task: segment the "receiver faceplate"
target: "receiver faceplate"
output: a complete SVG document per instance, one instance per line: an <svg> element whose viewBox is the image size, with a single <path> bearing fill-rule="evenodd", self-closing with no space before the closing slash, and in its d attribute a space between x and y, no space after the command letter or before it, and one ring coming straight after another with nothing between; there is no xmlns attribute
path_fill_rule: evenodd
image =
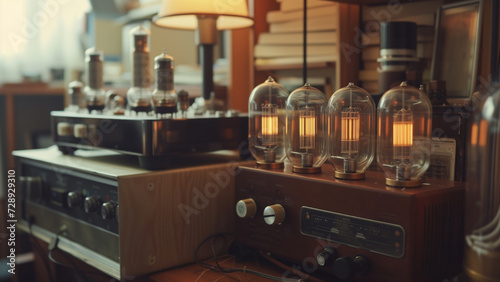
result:
<svg viewBox="0 0 500 282"><path fill-rule="evenodd" d="M304 206L300 210L300 229L302 234L305 235L343 244L357 248L368 250L372 252L398 258L404 256L405 235L403 227L393 224L332 212Z"/></svg>

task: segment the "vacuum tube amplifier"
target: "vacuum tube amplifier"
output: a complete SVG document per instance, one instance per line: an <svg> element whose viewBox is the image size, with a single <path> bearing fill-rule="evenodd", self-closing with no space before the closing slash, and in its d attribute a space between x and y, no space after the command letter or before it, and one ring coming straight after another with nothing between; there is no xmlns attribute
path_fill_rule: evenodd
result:
<svg viewBox="0 0 500 282"><path fill-rule="evenodd" d="M288 92L283 86L275 82L273 78L269 77L265 82L254 88L249 98L249 147L250 151L256 160L258 165L262 167L273 168L284 168L283 162L286 156L284 148L286 124L286 116L285 109Z"/></svg>
<svg viewBox="0 0 500 282"><path fill-rule="evenodd" d="M86 99L86 103L89 113L92 113L92 111L102 111L105 106L105 91L103 88L103 53L94 49L95 48L91 48L86 50L85 55L86 77L86 85L84 90Z"/></svg>
<svg viewBox="0 0 500 282"><path fill-rule="evenodd" d="M500 168L500 89L497 85L492 95L482 94L476 105L478 109L474 115L469 146L467 163L468 173L468 181L466 215L466 242L465 269L471 281L477 282L496 281L500 280L500 225L500 178L499 174Z"/></svg>
<svg viewBox="0 0 500 282"><path fill-rule="evenodd" d="M306 83L304 86L293 91L287 99L286 108L287 125L285 149L288 158L293 165L293 171L301 173L321 173L321 167L325 161L327 156L327 143L328 135L326 130L327 114L327 100L325 95L319 90Z"/></svg>
<svg viewBox="0 0 500 282"><path fill-rule="evenodd" d="M152 94L153 106L155 114L160 116L168 114L172 117L177 111L177 95L174 89L174 61L172 57L167 54L164 49L163 53L155 57L155 69L156 85L155 89Z"/></svg>
<svg viewBox="0 0 500 282"><path fill-rule="evenodd" d="M236 177L235 193L236 219L236 243L268 254L301 272L300 277L306 281L362 281L368 282L435 281L445 281L451 279L462 271L463 248L464 183L434 179L418 188L395 188L386 186L383 173L368 170L364 179L354 181L335 178L332 166L325 164L320 174L303 174L288 172L278 169L271 170L252 167L240 167L240 172ZM284 278L289 278L285 271Z"/></svg>
<svg viewBox="0 0 500 282"><path fill-rule="evenodd" d="M329 122L328 126L329 132L329 159L335 167L335 177L342 179L364 179L365 171L373 161L375 153L375 105L371 95L365 90L350 83L345 87L340 89L335 92L330 99L328 104Z"/></svg>
<svg viewBox="0 0 500 282"><path fill-rule="evenodd" d="M131 54L132 70L132 87L128 90L127 95L128 105L132 111L137 113L142 112L148 113L152 110L151 103L152 94L149 88L150 86L149 59L149 48L148 44L149 36L149 31L142 26L138 26L130 31L132 43L131 44L132 50Z"/></svg>
<svg viewBox="0 0 500 282"><path fill-rule="evenodd" d="M418 187L421 183L421 178L430 165L431 154L432 108L429 100L426 95L416 88L408 85L403 81L400 86L392 88L383 95L379 103L377 112L378 118L377 155L379 165L386 175L386 184L395 187Z"/></svg>

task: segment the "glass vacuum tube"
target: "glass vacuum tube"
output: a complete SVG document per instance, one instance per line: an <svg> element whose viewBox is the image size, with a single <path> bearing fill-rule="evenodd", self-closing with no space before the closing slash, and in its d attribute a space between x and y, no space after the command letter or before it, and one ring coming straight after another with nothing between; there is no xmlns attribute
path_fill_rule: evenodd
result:
<svg viewBox="0 0 500 282"><path fill-rule="evenodd" d="M335 168L335 177L341 179L363 179L365 175L365 171L370 165L374 158L375 152L375 105L371 96L366 90L349 83L347 86L336 91L329 100L328 108L329 120L329 157L331 162Z"/></svg>
<svg viewBox="0 0 500 282"><path fill-rule="evenodd" d="M186 90L182 89L181 89L177 95L178 99L178 103L177 108L179 112L180 110L182 117L183 117L187 116L187 112L189 108L190 104L189 99L189 94Z"/></svg>
<svg viewBox="0 0 500 282"><path fill-rule="evenodd" d="M80 112L85 111L86 107L86 98L83 89L83 83L75 80L69 83L68 88L69 101L69 105L66 109L66 111L75 112Z"/></svg>
<svg viewBox="0 0 500 282"><path fill-rule="evenodd" d="M465 232L466 246L464 268L471 282L483 281L500 281L500 161L500 84L494 88L489 88L494 90L492 96L484 93L477 97L479 103L473 106L478 109L473 116L473 123L471 129L471 139L468 147L466 203Z"/></svg>
<svg viewBox="0 0 500 282"><path fill-rule="evenodd" d="M148 113L152 110L151 105L151 92L149 88L150 84L149 61L149 49L148 45L149 31L142 26L138 26L130 31L132 41L131 45L132 49L132 55L131 59L132 65L132 87L128 90L127 95L128 106L129 106L131 110L137 113L142 112Z"/></svg>
<svg viewBox="0 0 500 282"><path fill-rule="evenodd" d="M326 130L327 114L327 101L326 97L322 92L306 83L304 86L293 91L288 98L286 105L287 127L285 147L287 157L293 165L292 172L303 173L320 173L322 165L326 159L328 150L327 147L327 134Z"/></svg>
<svg viewBox="0 0 500 282"><path fill-rule="evenodd" d="M108 90L106 93L106 112L113 115L125 115L126 101L124 97L113 90Z"/></svg>
<svg viewBox="0 0 500 282"><path fill-rule="evenodd" d="M289 93L283 86L275 82L273 78L269 77L266 81L253 89L249 99L249 147L252 154L257 161L258 166L264 168L282 168L285 156L284 146L284 142L286 119L285 106Z"/></svg>
<svg viewBox="0 0 500 282"><path fill-rule="evenodd" d="M155 58L155 63L156 85L155 89L152 94L153 106L155 114L160 115L168 114L172 115L177 112L177 95L174 89L174 79L173 81L174 73L174 62L172 56L168 56L165 49L162 54L156 57Z"/></svg>
<svg viewBox="0 0 500 282"><path fill-rule="evenodd" d="M377 112L378 116L377 155L378 162L386 177L386 184L389 186L400 187L419 187L421 182L420 178L430 165L431 134L432 128L432 108L429 100L426 95L416 88L408 85L404 82L399 86L395 87L387 91L382 97L379 103Z"/></svg>
<svg viewBox="0 0 500 282"><path fill-rule="evenodd" d="M84 89L85 97L87 108L90 114L93 110L100 111L104 110L105 100L105 91L103 88L103 53L94 49L95 48L91 48L86 50L85 55L86 79L86 85Z"/></svg>

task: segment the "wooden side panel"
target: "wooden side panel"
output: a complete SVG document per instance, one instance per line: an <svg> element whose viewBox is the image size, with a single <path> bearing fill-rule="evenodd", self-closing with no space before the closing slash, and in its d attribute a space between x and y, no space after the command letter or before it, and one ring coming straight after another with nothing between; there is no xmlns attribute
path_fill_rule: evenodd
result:
<svg viewBox="0 0 500 282"><path fill-rule="evenodd" d="M253 49L257 41L259 34L268 30L268 25L266 19L267 11L280 9L278 3L273 0L249 0L250 11L253 11L254 25L252 28L236 30L231 31L230 78L228 88L228 104L230 109L235 109L244 112L248 112L248 100L251 92L255 86L265 81L270 72L258 72L254 71L254 62Z"/></svg>
<svg viewBox="0 0 500 282"><path fill-rule="evenodd" d="M193 262L195 250L202 241L212 234L224 232L233 232L234 224L234 170L237 165L236 161L223 164L188 168L150 174L143 176L123 177L119 179L119 201L120 225L119 229L121 276L126 277L140 275ZM205 248L199 257L204 258L211 256L209 249Z"/></svg>
<svg viewBox="0 0 500 282"><path fill-rule="evenodd" d="M336 77L341 79L336 84L337 89L347 86L350 81L358 85L359 56L359 52L354 52L353 50L360 50L360 44L359 40L361 40L356 33L357 27L359 27L360 15L360 6L358 5L346 4L342 3L338 5L340 10L339 26L341 27L340 32L340 44L339 48L340 54L340 64L337 68L337 71L341 74Z"/></svg>
<svg viewBox="0 0 500 282"><path fill-rule="evenodd" d="M231 70L229 73L230 77L228 88L228 104L230 109L238 110L242 112L248 112L248 100L253 87L253 49L252 30L249 28L236 30L231 31L231 43L233 47L231 51L231 56L230 60Z"/></svg>

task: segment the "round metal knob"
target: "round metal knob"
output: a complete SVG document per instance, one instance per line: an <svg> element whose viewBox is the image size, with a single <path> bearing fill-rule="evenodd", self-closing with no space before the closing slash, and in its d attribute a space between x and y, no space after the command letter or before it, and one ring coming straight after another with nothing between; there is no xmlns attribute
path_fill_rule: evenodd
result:
<svg viewBox="0 0 500 282"><path fill-rule="evenodd" d="M337 251L330 247L326 247L316 256L316 260L319 266L324 266L331 263L331 262L336 260L338 258L338 254Z"/></svg>
<svg viewBox="0 0 500 282"><path fill-rule="evenodd" d="M98 199L94 197L86 197L84 201L84 209L86 213L91 213L99 211L99 209L101 201Z"/></svg>
<svg viewBox="0 0 500 282"><path fill-rule="evenodd" d="M109 220L114 218L116 214L116 204L115 204L111 202L105 202L107 203L103 203L101 207L101 217L106 220Z"/></svg>
<svg viewBox="0 0 500 282"><path fill-rule="evenodd" d="M237 202L236 207L236 211L237 215L241 218L252 218L255 216L257 209L256 204L254 200L250 198L242 200L241 200Z"/></svg>
<svg viewBox="0 0 500 282"><path fill-rule="evenodd" d="M334 267L334 273L337 278L344 281L349 280L356 274L362 275L366 274L369 270L369 260L363 256L357 254L352 261L349 257L342 257L335 260Z"/></svg>
<svg viewBox="0 0 500 282"><path fill-rule="evenodd" d="M59 122L57 125L57 135L60 136L73 136L73 125L67 122Z"/></svg>
<svg viewBox="0 0 500 282"><path fill-rule="evenodd" d="M88 129L86 124L75 124L74 127L74 137L77 138L83 138L87 137L88 132L87 131Z"/></svg>
<svg viewBox="0 0 500 282"><path fill-rule="evenodd" d="M278 204L274 204L276 205L271 205L266 207L264 210L263 215L265 222L269 225L278 225L283 223L285 219L285 210L282 205Z"/></svg>
<svg viewBox="0 0 500 282"><path fill-rule="evenodd" d="M73 208L81 206L83 202L83 196L82 194L78 192L72 191L67 194L67 206L71 208Z"/></svg>

